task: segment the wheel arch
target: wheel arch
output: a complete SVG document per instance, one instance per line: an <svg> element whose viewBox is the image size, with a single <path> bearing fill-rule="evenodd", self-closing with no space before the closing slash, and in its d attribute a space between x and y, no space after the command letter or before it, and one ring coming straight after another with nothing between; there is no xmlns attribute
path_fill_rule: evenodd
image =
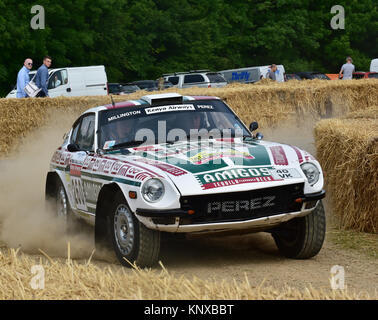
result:
<svg viewBox="0 0 378 320"><path fill-rule="evenodd" d="M117 192L119 191L123 192L121 187L115 182L104 185L101 189L98 196L96 209L95 222L95 242L96 244L105 242L107 234L107 220L108 212L107 210L110 206Z"/></svg>

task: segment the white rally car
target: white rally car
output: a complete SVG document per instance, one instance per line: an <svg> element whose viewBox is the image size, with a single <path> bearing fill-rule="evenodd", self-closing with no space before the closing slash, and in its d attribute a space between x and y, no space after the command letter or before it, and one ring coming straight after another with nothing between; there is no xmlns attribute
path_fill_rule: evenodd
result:
<svg viewBox="0 0 378 320"><path fill-rule="evenodd" d="M318 162L310 154L293 146L263 141L261 133L252 134L257 128L257 122L252 123L248 130L236 114L220 98L207 96L182 96L178 94L147 95L139 99L101 106L87 110L76 121L62 144L53 155L46 181L46 198L53 204L55 213L62 219L65 228L69 228L78 217L94 226L96 243L110 244L122 264L128 265L127 260L140 266L150 266L158 261L161 233L239 233L262 231L271 233L280 251L287 257L303 259L315 256L321 249L325 234L325 214L321 199L325 196L322 170Z"/></svg>

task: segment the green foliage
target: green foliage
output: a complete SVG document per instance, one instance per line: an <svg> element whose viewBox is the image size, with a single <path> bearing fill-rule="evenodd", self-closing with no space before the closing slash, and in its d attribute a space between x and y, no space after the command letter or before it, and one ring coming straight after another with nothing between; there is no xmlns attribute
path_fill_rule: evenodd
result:
<svg viewBox="0 0 378 320"><path fill-rule="evenodd" d="M32 4L25 0L0 0L0 93L5 94L15 82L17 73L26 57L32 57L35 69L41 64L43 56L49 53L53 58L53 67L96 65L105 64L109 81L129 81L139 79L155 79L163 73L205 68L215 70L276 63L285 65L287 72L314 70L332 73L338 72L347 55L351 55L358 70L368 70L370 61L377 56L378 21L377 2L370 0L340 0L338 4L345 7L345 30L332 30L330 26L332 15L330 11L335 1L325 0L234 0L159 0L41 0L37 3L45 8L45 30L33 30L30 26Z"/></svg>

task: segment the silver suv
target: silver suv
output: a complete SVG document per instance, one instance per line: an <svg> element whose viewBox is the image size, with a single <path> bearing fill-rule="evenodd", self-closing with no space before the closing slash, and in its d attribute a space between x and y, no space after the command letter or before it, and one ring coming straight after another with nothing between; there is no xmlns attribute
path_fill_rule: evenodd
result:
<svg viewBox="0 0 378 320"><path fill-rule="evenodd" d="M216 87L223 87L227 85L227 82L221 74L217 72L212 72L208 70L194 70L187 72L179 72L168 74L163 74L164 80L168 81L172 83L174 87L180 88L197 87L209 87L207 88Z"/></svg>

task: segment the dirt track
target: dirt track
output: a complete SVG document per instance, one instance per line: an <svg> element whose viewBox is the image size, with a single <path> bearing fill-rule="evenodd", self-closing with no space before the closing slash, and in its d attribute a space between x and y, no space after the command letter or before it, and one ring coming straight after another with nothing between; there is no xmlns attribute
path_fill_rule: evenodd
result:
<svg viewBox="0 0 378 320"><path fill-rule="evenodd" d="M265 284L279 288L285 285L301 289L308 287L330 289L331 266L338 265L345 267L345 284L349 289L366 292L376 296L378 291L378 260L356 250L347 250L333 243L328 236L332 228L328 218L328 233L323 249L315 258L308 260L291 260L280 256L271 236L264 233L218 238L201 238L163 242L161 252L161 260L170 273L179 276L183 275L189 278L196 277L207 279L234 281L243 281L246 275L252 286L259 286L265 279ZM41 216L39 209L43 200L43 188L45 176L52 150L59 144L64 130L59 129L40 131L25 141L25 149L30 161L25 161L25 158L17 156L7 161L0 161L0 171L3 179L0 188L2 196L0 200L0 241L12 247L21 246L25 252L36 253L39 247L52 256L65 257L67 239L60 237L46 220L46 216ZM275 140L294 144L313 152L311 125L296 129L282 129L278 132L262 130L267 140ZM80 259L88 259L93 248L93 238L90 231L71 240L73 255ZM113 265L114 257L110 256L105 259L95 259L94 263L104 267L111 264L112 268L122 268L116 261ZM328 217L332 216L331 210L326 208Z"/></svg>
<svg viewBox="0 0 378 320"><path fill-rule="evenodd" d="M378 260L357 252L341 249L330 241L326 241L321 251L315 258L308 260L291 260L280 256L272 237L265 233L259 233L246 236L237 236L218 239L200 239L172 244L166 244L163 248L161 255L162 260L168 269L178 275L195 276L203 278L213 278L219 281L223 279L232 281L233 277L242 281L246 274L251 284L257 286L264 280L266 285L280 288L286 284L291 287L302 289L309 287L330 289L331 266L338 265L343 266L345 270L345 285L349 288L358 291L366 291L373 295L378 288Z"/></svg>

